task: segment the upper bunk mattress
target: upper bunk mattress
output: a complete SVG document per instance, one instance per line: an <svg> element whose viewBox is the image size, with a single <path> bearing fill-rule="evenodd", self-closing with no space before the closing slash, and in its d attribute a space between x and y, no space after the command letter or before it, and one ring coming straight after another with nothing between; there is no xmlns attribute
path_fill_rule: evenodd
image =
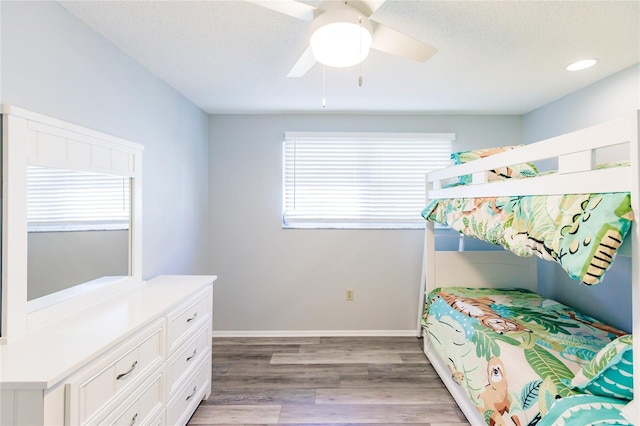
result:
<svg viewBox="0 0 640 426"><path fill-rule="evenodd" d="M534 253L543 259L557 261L571 277L589 285L599 283L612 262L618 249L629 232L633 218L629 193L607 193L603 194L580 194L449 199L434 200L423 210L422 215L425 219L446 225L462 233L503 247L520 256L530 256Z"/></svg>

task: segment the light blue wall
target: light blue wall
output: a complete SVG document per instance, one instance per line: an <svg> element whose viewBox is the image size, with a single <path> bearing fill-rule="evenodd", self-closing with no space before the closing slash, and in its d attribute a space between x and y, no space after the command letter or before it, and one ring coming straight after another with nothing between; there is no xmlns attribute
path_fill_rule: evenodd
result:
<svg viewBox="0 0 640 426"><path fill-rule="evenodd" d="M282 142L285 131L424 132L453 132L458 136L453 150L511 144L519 141L522 133L520 116L446 115L418 115L297 114L293 115L215 115L210 117L210 264L220 277L214 291L214 330L219 331L389 330L395 333L416 330L424 235L423 230L318 230L282 229ZM345 289L354 290L354 301L345 300Z"/></svg>
<svg viewBox="0 0 640 426"><path fill-rule="evenodd" d="M613 75L528 113L523 116L523 139L526 144L614 119L631 112L640 107L640 64L636 64Z"/></svg>
<svg viewBox="0 0 640 426"><path fill-rule="evenodd" d="M207 273L207 236L208 210L207 187L208 120L206 114L161 80L52 1L39 2L1 1L0 6L1 32L0 101L144 144L143 166L143 278L166 273Z"/></svg>
<svg viewBox="0 0 640 426"><path fill-rule="evenodd" d="M592 125L611 120L640 109L640 65L635 65L574 93L533 111L523 116L523 142L529 143L544 139ZM593 287L584 286L570 279L559 266L550 262L539 262L540 287L545 295L577 308L588 314L627 331L631 331L631 258L618 256L612 267L601 284Z"/></svg>

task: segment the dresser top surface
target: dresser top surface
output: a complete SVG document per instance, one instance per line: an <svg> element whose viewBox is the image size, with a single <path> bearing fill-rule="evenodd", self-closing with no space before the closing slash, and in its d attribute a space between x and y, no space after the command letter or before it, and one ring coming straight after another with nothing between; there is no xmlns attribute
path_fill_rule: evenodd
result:
<svg viewBox="0 0 640 426"><path fill-rule="evenodd" d="M216 276L160 276L142 284L87 311L70 318L62 324L58 323L54 326L41 329L19 339L0 346L0 389L46 389L54 385L93 359L112 348L154 320L167 313L195 294L206 291L216 279Z"/></svg>

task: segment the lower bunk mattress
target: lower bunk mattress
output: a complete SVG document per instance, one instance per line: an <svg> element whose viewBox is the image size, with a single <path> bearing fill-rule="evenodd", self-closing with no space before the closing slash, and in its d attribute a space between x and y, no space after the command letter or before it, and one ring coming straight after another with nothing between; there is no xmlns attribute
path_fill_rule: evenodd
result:
<svg viewBox="0 0 640 426"><path fill-rule="evenodd" d="M475 289L460 287L437 288L429 294L425 304L422 322L426 347L430 348L450 370L452 379L464 392L488 425L597 424L603 419L608 424L629 424L619 411L633 398L632 347L631 336L555 301L523 289Z"/></svg>

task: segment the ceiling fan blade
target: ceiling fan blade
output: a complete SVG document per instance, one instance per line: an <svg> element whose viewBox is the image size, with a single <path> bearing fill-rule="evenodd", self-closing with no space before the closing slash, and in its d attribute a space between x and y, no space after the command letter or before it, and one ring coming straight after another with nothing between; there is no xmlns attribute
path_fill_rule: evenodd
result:
<svg viewBox="0 0 640 426"><path fill-rule="evenodd" d="M391 54L421 62L427 61L431 56L437 52L437 49L420 41L381 24L377 24L373 34L371 48Z"/></svg>
<svg viewBox="0 0 640 426"><path fill-rule="evenodd" d="M313 21L314 16L315 7L293 0L280 0L276 1L268 0L244 0L247 2L255 4L277 12L291 16L306 21Z"/></svg>
<svg viewBox="0 0 640 426"><path fill-rule="evenodd" d="M308 47L304 52L290 71L286 77L301 77L310 69L316 64L316 60L312 52L311 47Z"/></svg>

